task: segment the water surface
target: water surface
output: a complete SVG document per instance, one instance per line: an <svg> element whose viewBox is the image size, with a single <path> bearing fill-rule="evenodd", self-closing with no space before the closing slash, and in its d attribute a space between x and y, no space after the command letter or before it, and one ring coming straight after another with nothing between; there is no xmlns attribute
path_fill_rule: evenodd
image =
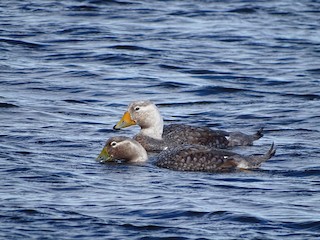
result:
<svg viewBox="0 0 320 240"><path fill-rule="evenodd" d="M320 37L319 30L320 14L319 1L227 1L104 1L100 0L66 1L45 0L28 2L18 1L0 1L0 148L0 217L0 237L5 239L219 239L317 239L320 235L320 169L319 165L320 75L319 61L320 53ZM108 138L118 134L132 136L140 129L133 127L117 133L111 127L118 121L129 102L137 99L151 99L158 105L166 123L183 123L232 131L254 132L261 127L265 127L265 136L252 147L241 147L233 150L244 154L265 153L273 141L277 146L277 154L257 171L219 174L175 172L153 166L151 162L139 165L98 164L95 158Z"/></svg>

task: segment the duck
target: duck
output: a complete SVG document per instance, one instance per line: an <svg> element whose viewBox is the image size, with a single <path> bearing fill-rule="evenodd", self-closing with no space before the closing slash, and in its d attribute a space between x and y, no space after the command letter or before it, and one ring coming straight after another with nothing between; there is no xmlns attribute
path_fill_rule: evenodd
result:
<svg viewBox="0 0 320 240"><path fill-rule="evenodd" d="M134 125L140 126L140 132L133 137L137 141L149 152L159 152L169 147L185 144L195 145L194 144L218 148L228 148L236 146L244 146L253 145L253 142L259 139L263 136L263 127L254 134L250 135L239 132L228 132L220 130L214 130L208 127L202 126L193 126L185 124L176 124L164 125L163 118L157 106L151 100L140 100L131 102L122 117L112 129L119 130Z"/></svg>
<svg viewBox="0 0 320 240"><path fill-rule="evenodd" d="M241 155L227 150L221 149L211 148L207 146L199 145L187 145L187 144L171 147L158 153L155 157L154 165L161 168L165 168L170 170L181 171L207 172L218 173L222 173L233 172L239 170L250 170L259 168L261 164L275 155L276 149L273 142L267 153L258 155ZM131 138L124 136L116 136L108 139L97 159L101 163L111 162L142 163L148 161L148 156L147 152L139 142Z"/></svg>

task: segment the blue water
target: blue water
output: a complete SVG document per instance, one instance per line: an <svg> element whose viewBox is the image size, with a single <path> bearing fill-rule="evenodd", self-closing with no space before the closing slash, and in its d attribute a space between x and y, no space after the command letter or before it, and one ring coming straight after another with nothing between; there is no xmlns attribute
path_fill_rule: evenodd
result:
<svg viewBox="0 0 320 240"><path fill-rule="evenodd" d="M136 1L114 0L16 1L2 0L0 7L0 239L296 239L317 239L320 235L320 64L320 2L316 0L296 1L190 1ZM120 118L129 102L139 99L151 99L158 105L167 123L184 123L232 131L254 132L261 127L265 127L265 136L252 147L240 147L233 150L245 154L266 152L273 141L277 146L277 154L257 171L220 174L176 172L155 167L151 162L139 165L113 164L109 165L97 163L95 159L107 139L115 135L133 136L139 130L136 126L116 133L112 127Z"/></svg>

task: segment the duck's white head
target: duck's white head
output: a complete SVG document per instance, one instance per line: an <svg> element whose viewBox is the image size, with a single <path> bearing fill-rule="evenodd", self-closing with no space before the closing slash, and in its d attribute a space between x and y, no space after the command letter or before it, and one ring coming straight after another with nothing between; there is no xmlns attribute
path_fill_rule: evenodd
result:
<svg viewBox="0 0 320 240"><path fill-rule="evenodd" d="M146 150L143 148L141 144L136 141L132 139L127 137L117 136L118 137L113 137L108 140L105 145L101 152L97 158L98 161L105 162L119 160L123 160L127 162L133 162L131 163L140 162L145 162L148 158Z"/></svg>
<svg viewBox="0 0 320 240"><path fill-rule="evenodd" d="M163 119L158 109L155 104L147 100L142 101L134 101L128 106L128 110L124 114L122 118L114 127L114 129L119 129L127 127L133 125L139 125L141 128L141 134L157 139L162 139L163 127Z"/></svg>

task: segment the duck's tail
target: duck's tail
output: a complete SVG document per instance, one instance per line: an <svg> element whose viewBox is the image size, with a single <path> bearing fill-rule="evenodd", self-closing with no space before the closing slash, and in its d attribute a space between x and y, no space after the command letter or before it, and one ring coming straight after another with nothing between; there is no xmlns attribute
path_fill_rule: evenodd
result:
<svg viewBox="0 0 320 240"><path fill-rule="evenodd" d="M253 139L256 140L257 140L264 136L263 132L264 128L262 126L256 133L252 135Z"/></svg>
<svg viewBox="0 0 320 240"><path fill-rule="evenodd" d="M242 133L240 132L234 132L227 134L229 135L228 138L229 144L227 145L231 147L236 146L242 146L253 145L253 142L263 137L263 128L260 128L257 132L251 135Z"/></svg>
<svg viewBox="0 0 320 240"><path fill-rule="evenodd" d="M266 154L262 155L251 155L247 157L246 156L246 161L248 169L252 169L259 168L261 164L269 159L275 155L276 151L276 149L274 144L273 142L269 150Z"/></svg>

